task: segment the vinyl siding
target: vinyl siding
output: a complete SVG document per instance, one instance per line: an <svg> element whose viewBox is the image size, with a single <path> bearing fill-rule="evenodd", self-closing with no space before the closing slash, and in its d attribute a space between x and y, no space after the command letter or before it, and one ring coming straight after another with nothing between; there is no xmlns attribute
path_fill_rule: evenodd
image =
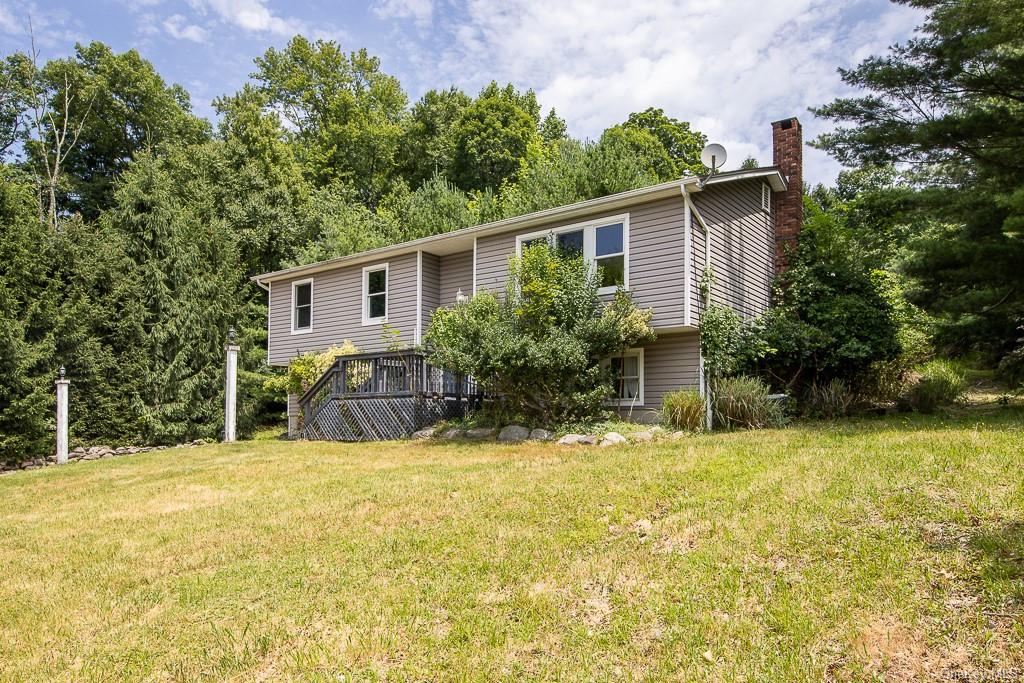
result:
<svg viewBox="0 0 1024 683"><path fill-rule="evenodd" d="M760 314L768 307L774 275L774 237L771 215L761 209L761 182L757 180L747 180L710 187L694 196L694 203L711 232L713 281L712 300L721 305L728 305L745 317L752 317ZM694 283L697 290L704 265L704 237L699 229L694 229ZM698 302L694 311L700 311Z"/></svg>
<svg viewBox="0 0 1024 683"><path fill-rule="evenodd" d="M653 326L658 327L673 327L684 325L685 276L684 271L685 227L684 202L681 196L636 207L629 211L629 289L639 307L654 309ZM508 274L508 258L516 253L516 235L556 229L565 226L597 219L622 215L622 211L601 214L493 236L482 237L477 240L477 291L487 290L502 296Z"/></svg>
<svg viewBox="0 0 1024 683"><path fill-rule="evenodd" d="M644 389L645 407L660 409L662 398L666 393L682 388L696 388L699 381L699 335L695 332L662 336L652 343L644 347Z"/></svg>
<svg viewBox="0 0 1024 683"><path fill-rule="evenodd" d="M644 347L644 404L619 406L618 413L642 421L656 420L661 407L664 394L683 388L697 389L699 381L699 335L696 331L660 336L652 343Z"/></svg>
<svg viewBox="0 0 1024 683"><path fill-rule="evenodd" d="M362 351L384 350L380 325L362 326L362 264L313 275L312 333L291 334L291 302L292 280L272 283L269 299L269 339L268 362L272 365L285 365L294 356L307 351L320 351L348 339ZM412 344L415 335L417 261L415 253L375 262L372 266L389 262L388 304L389 324L400 331L402 342Z"/></svg>
<svg viewBox="0 0 1024 683"><path fill-rule="evenodd" d="M421 320L421 333L425 334L433 312L440 304L441 259L436 255L422 252Z"/></svg>
<svg viewBox="0 0 1024 683"><path fill-rule="evenodd" d="M472 295L473 281L473 251L467 251L440 256L439 306L449 306L455 303L457 292L461 289L464 295L468 296Z"/></svg>

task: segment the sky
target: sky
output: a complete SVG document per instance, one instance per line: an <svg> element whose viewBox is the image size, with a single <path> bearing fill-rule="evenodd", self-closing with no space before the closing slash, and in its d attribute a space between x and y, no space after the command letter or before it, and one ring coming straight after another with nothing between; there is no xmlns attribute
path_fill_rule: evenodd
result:
<svg viewBox="0 0 1024 683"><path fill-rule="evenodd" d="M654 106L700 130L728 149L727 171L751 155L764 165L771 164L771 121L794 115L802 121L806 141L830 129L831 123L817 119L807 109L854 92L843 84L837 72L912 36L924 17L920 11L883 0L627 0L371 0L367 3L261 0L0 0L0 54L27 49L29 15L43 60L73 54L75 42L103 41L117 51L135 48L168 80L189 90L196 113L213 119L212 99L238 90L253 69L253 60L271 46L282 47L295 34L339 42L347 51L364 47L381 59L383 70L399 78L412 103L428 90L456 85L472 95L491 80L534 89L545 112L554 106L574 137L596 139L607 126L624 121L630 113ZM824 153L805 148L805 181L832 184L842 167Z"/></svg>

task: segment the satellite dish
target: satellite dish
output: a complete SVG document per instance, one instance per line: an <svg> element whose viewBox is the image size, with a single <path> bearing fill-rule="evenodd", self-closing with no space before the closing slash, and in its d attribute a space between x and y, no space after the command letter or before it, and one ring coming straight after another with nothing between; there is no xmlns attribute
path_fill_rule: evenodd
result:
<svg viewBox="0 0 1024 683"><path fill-rule="evenodd" d="M712 170L713 173L723 166L727 158L727 154L725 149L721 144L713 143L705 146L701 153L701 160L704 165Z"/></svg>

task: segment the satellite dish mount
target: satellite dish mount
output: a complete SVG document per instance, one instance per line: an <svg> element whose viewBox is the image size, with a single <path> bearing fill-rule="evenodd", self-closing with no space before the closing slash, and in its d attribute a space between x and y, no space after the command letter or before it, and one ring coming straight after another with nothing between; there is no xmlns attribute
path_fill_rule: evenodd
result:
<svg viewBox="0 0 1024 683"><path fill-rule="evenodd" d="M701 161L706 167L710 168L710 172L704 177L700 179L700 187L703 188L710 178L717 173L727 160L727 154L725 148L720 144L712 143L705 146L701 153Z"/></svg>

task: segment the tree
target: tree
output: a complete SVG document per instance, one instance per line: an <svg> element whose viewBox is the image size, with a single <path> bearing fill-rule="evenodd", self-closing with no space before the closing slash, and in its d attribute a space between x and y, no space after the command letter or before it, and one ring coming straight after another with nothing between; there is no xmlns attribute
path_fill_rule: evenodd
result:
<svg viewBox="0 0 1024 683"><path fill-rule="evenodd" d="M887 55L870 57L853 69L840 71L845 83L869 91L863 96L838 99L813 111L843 125L814 143L848 165L900 165L920 192L917 197L918 207L936 219L926 230L917 232L908 270L919 282L917 301L941 316L940 339L956 350L981 349L994 360L1011 355L1024 322L1024 110L1024 5L1008 0L906 0L905 4L929 10L919 37L891 48Z"/></svg>
<svg viewBox="0 0 1024 683"><path fill-rule="evenodd" d="M621 126L614 126L605 130L596 146L587 154L586 167L588 182L586 194L591 197L602 196L632 189L670 179L674 176L674 165L661 143L649 131Z"/></svg>
<svg viewBox="0 0 1024 683"><path fill-rule="evenodd" d="M453 165L453 177L461 188L469 190L498 189L505 180L512 177L527 154L528 148L538 135L534 119L516 103L515 99L500 95L483 95L465 109L457 125L455 135L455 153Z"/></svg>
<svg viewBox="0 0 1024 683"><path fill-rule="evenodd" d="M846 235L836 214L824 211L810 196L805 201L805 225L796 251L787 269L778 278L775 300L762 322L764 339L769 350L758 366L772 381L792 395L801 396L812 385L825 385L836 378L857 392L877 385L875 370L882 364L896 359L901 352L899 312L881 287L882 281L872 273L856 243Z"/></svg>
<svg viewBox="0 0 1024 683"><path fill-rule="evenodd" d="M415 188L437 173L447 173L454 162L455 150L455 128L463 112L472 102L471 98L454 86L444 90L430 90L414 105L406 122L400 153L400 162L403 176L409 185Z"/></svg>
<svg viewBox="0 0 1024 683"><path fill-rule="evenodd" d="M690 130L690 123L667 117L662 109L653 107L638 113L631 113L623 127L649 132L660 142L668 156L672 161L672 172L662 172L663 179L688 175L697 175L706 171L700 159L701 151L707 143L706 135Z"/></svg>
<svg viewBox="0 0 1024 683"><path fill-rule="evenodd" d="M104 218L111 230L122 236L127 264L125 275L115 295L126 323L121 348L134 350L137 367L133 406L139 416L144 437L151 443L173 443L202 436L216 436L222 423L221 404L222 395L223 347L229 325L235 324L242 298L239 287L242 280L236 248L222 221L208 211L213 201L204 195L202 186L190 188L201 195L186 205L175 193L176 184L164 161L149 154L139 158L125 174L115 194L115 206Z"/></svg>
<svg viewBox="0 0 1024 683"><path fill-rule="evenodd" d="M540 134L545 143L554 143L562 140L567 139L567 125L564 119L560 118L553 107L544 119L540 125Z"/></svg>
<svg viewBox="0 0 1024 683"><path fill-rule="evenodd" d="M264 96L267 109L279 110L294 131L289 135L298 146L301 161L309 178L320 187L339 182L350 184L362 202L372 209L388 190L396 172L398 148L402 135L407 98L398 80L382 71L379 60L364 49L346 54L335 41L311 41L296 35L283 50L271 48L255 61L257 69L251 76Z"/></svg>
<svg viewBox="0 0 1024 683"><path fill-rule="evenodd" d="M86 219L93 219L112 202L114 180L140 151L157 149L168 140L183 146L209 139L210 124L192 114L189 94L179 85L168 86L150 63L133 50L118 54L101 42L93 42L87 45L77 44L74 57L47 62L40 75L48 100L49 115L61 125L51 125L44 135L46 147L55 150L63 144L66 149L61 168L68 181L60 200L64 211L81 213Z"/></svg>

